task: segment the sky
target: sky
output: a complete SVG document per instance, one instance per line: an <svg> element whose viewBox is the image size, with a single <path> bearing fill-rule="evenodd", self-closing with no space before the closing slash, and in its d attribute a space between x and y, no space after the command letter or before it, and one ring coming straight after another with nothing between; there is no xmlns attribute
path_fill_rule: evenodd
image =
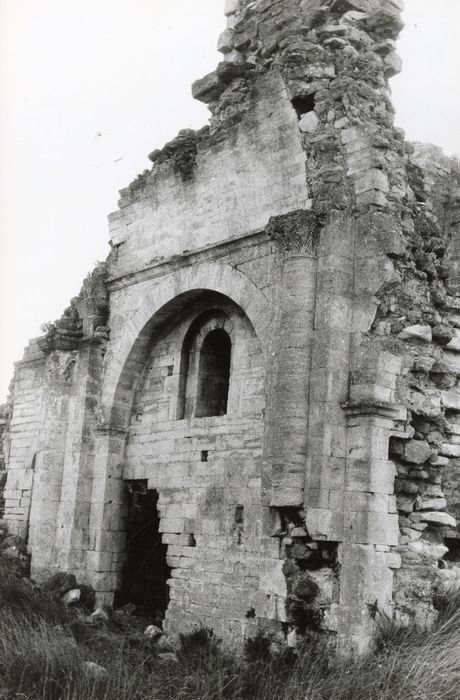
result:
<svg viewBox="0 0 460 700"><path fill-rule="evenodd" d="M182 127L200 128L209 119L206 107L191 98L190 83L214 69L221 56L216 51L217 38L225 25L222 0L90 0L0 0L0 403L4 400L13 371L13 361L20 359L28 339L40 334L40 324L57 319L72 297L78 294L84 276L109 253L107 215L117 208L118 192L150 165L146 155L173 138ZM406 0L404 18L406 26L397 45L404 62L403 74L392 79L393 100L396 108L396 124L404 128L408 139L438 143L448 155L460 154L460 54L458 50L459 0Z"/></svg>

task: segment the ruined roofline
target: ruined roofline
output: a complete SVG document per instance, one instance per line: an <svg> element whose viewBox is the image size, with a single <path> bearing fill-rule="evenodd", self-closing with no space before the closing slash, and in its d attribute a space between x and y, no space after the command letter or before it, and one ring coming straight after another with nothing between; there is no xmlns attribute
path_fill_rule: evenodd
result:
<svg viewBox="0 0 460 700"><path fill-rule="evenodd" d="M191 129L181 130L176 138L148 155L154 166L147 169L122 190L119 205L121 209L135 200L154 174L169 164L185 183L192 179L198 154L224 137L229 129L239 123L258 98L255 86L259 77L271 70L280 71L295 108L307 97L329 88L331 81L340 80L341 63L348 64L371 58L376 70L384 75L383 83L378 86L384 100L390 101L388 78L401 71L401 62L396 53L395 41L403 25L400 16L402 4L399 0L302 0L260 0L256 2L242 2L227 0L225 8L227 27L219 38L218 49L224 56L215 71L192 83L193 98L206 103L211 113L209 124L196 131Z"/></svg>

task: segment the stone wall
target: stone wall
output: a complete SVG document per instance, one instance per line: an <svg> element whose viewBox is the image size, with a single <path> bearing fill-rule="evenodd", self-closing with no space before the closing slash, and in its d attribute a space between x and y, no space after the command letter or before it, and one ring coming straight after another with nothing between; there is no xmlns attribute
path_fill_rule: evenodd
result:
<svg viewBox="0 0 460 700"><path fill-rule="evenodd" d="M8 448L6 437L8 427L9 407L6 403L0 406L0 518L3 517L5 504L4 497L4 489L6 482L6 464Z"/></svg>
<svg viewBox="0 0 460 700"><path fill-rule="evenodd" d="M388 80L400 67L394 44L402 25L399 0L227 0L227 27L218 44L225 57L214 72L195 82L192 93L211 109L210 125L199 132L185 131L150 158L154 165L121 192L120 209L110 217L112 254L84 283L81 294L16 365L5 512L19 532L29 529L33 571L39 576L58 566L95 585L101 601L111 602L122 581L126 549L126 485L135 482L157 493L161 535L171 573L166 623L172 631L205 621L228 641L266 629L289 645L308 629L327 631L344 653L368 648L379 614L428 625L434 616L433 593L460 573L458 540L460 432L460 303L458 297L460 221L459 164L434 148L405 142L403 132L394 127ZM206 416L195 410L199 379L193 368L206 333L215 328L227 331L232 347L227 415Z"/></svg>

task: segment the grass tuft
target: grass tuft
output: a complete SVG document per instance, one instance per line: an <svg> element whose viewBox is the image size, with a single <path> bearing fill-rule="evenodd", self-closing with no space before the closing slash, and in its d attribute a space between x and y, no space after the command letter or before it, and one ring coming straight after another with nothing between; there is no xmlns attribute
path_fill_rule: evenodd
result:
<svg viewBox="0 0 460 700"><path fill-rule="evenodd" d="M0 564L0 698L28 700L215 700L406 700L457 700L460 696L460 594L452 590L438 594L436 603L439 614L438 622L431 631L421 631L414 627L404 627L387 618L380 618L374 652L356 659L343 659L334 655L329 640L323 634L311 632L297 651L282 651L262 634L246 644L244 658L235 656L223 647L210 630L203 629L181 636L176 654L162 655L153 642L136 629L120 629L109 621L105 626L92 628L92 635L76 634L76 620L61 608L56 598L41 592L14 571ZM107 669L99 673L87 665L88 660ZM80 626L89 626L84 613L80 613Z"/></svg>

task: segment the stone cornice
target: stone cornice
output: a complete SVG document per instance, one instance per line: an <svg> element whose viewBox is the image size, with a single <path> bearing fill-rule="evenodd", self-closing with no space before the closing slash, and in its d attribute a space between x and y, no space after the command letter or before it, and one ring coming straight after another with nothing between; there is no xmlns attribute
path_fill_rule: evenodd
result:
<svg viewBox="0 0 460 700"><path fill-rule="evenodd" d="M130 285L166 275L178 269L210 260L214 260L239 250L244 247L255 246L269 241L269 237L265 230L258 230L246 234L242 236L226 240L219 243L214 243L192 251L186 251L168 258L156 260L141 270L126 273L110 278L107 283L110 291L118 290Z"/></svg>

